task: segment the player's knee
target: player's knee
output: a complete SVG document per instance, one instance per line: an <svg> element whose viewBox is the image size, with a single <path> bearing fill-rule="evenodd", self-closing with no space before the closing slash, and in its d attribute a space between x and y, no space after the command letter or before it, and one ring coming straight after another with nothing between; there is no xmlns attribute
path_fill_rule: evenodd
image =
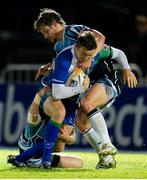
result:
<svg viewBox="0 0 147 180"><path fill-rule="evenodd" d="M85 132L85 123L80 119L76 119L76 126L82 134L83 133Z"/></svg>
<svg viewBox="0 0 147 180"><path fill-rule="evenodd" d="M65 117L65 113L66 113L64 108L61 109L55 112L54 117L53 117L56 121L61 122L63 121Z"/></svg>
<svg viewBox="0 0 147 180"><path fill-rule="evenodd" d="M89 101L91 100L89 100L85 97L81 99L80 104L80 105L82 109L85 113L89 113L93 108L92 103Z"/></svg>
<svg viewBox="0 0 147 180"><path fill-rule="evenodd" d="M76 126L79 130L82 134L83 132L83 130L81 129L83 129L79 119L77 119L76 122Z"/></svg>
<svg viewBox="0 0 147 180"><path fill-rule="evenodd" d="M43 106L44 111L46 115L47 115L56 121L60 123L61 122L63 122L65 115L66 112L64 107L62 106L54 107L54 105L51 107L52 106L48 106L48 102L45 102Z"/></svg>

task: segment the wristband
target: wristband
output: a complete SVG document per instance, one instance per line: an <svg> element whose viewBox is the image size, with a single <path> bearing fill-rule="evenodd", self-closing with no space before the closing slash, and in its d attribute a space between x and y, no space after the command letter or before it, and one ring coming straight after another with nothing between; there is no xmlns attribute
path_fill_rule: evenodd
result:
<svg viewBox="0 0 147 180"><path fill-rule="evenodd" d="M41 98L37 93L34 99L34 101L38 106L40 104Z"/></svg>

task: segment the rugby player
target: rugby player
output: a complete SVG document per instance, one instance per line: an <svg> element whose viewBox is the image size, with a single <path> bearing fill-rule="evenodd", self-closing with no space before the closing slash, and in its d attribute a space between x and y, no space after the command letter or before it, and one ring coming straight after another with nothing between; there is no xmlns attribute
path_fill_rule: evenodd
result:
<svg viewBox="0 0 147 180"><path fill-rule="evenodd" d="M120 93L122 86L121 76L118 70L114 65L112 59L111 61L112 56L108 56L106 62L106 58L103 53L99 56L99 54L96 59L93 59L93 61L91 61L93 57L95 51L94 50L95 48L88 50L90 49L87 50L87 46L88 42L90 45L88 48L92 48L90 43L89 43L89 39L90 37L93 43L94 41L94 37L91 32L87 31L85 31L81 33L75 46L67 48L67 49L63 51L57 56L56 60L57 60L53 77L53 83L54 81L52 88L53 87L52 91L56 90L56 85L54 85L55 84L57 84L57 87L63 88L65 91L64 93L59 91L59 92L55 91L53 94L53 97L61 99L68 98L76 94L75 91L68 91L67 93L66 89L70 90L71 87L66 87L62 85L65 83L65 79L67 80L67 72L66 70L63 74L63 69L65 70L66 68L69 70L71 66L72 63L82 65L82 62L89 61L90 66L88 71L92 73L90 74L89 74L94 82L94 86L92 86L92 88L99 87L99 83L100 83L100 87L103 83L102 89L103 91L99 98L103 99L103 95L105 97L105 101L102 100L102 102L99 106L103 106L106 104L111 103L108 101L114 101L114 100ZM136 86L137 82L135 77L131 72L130 70L126 71L131 75L131 86L132 88ZM63 68L64 61L66 65L67 64L67 60L70 60L68 61L70 65ZM83 113L85 110L81 99L81 105L83 109ZM94 108L94 116L95 114L99 113ZM89 119L93 116L90 111L91 116L92 115ZM35 153L40 151L38 149ZM61 64L61 59L63 60ZM98 69L102 71L97 71ZM77 89L75 88L78 91L79 86ZM54 76L55 74L55 78L54 80ZM106 156L107 154L105 150ZM103 89L104 86L104 91ZM107 94L106 92L107 89Z"/></svg>

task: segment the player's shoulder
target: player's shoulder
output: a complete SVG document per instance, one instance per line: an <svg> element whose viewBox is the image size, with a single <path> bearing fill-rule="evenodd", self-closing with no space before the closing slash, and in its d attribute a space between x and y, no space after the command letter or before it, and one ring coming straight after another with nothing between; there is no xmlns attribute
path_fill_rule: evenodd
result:
<svg viewBox="0 0 147 180"><path fill-rule="evenodd" d="M87 27L81 24L69 24L71 25L66 25L65 28L66 31L72 30L70 31L74 30L75 32L75 30L79 32L85 28Z"/></svg>
<svg viewBox="0 0 147 180"><path fill-rule="evenodd" d="M110 46L106 44L104 44L104 46L100 52L101 53L99 53L101 58L106 58L110 56L111 54L111 46Z"/></svg>
<svg viewBox="0 0 147 180"><path fill-rule="evenodd" d="M83 30L87 29L89 28L81 24L80 25L76 24L71 24L73 25L66 25L65 28L65 33L67 36L71 36L72 38L76 37L77 39L77 35Z"/></svg>

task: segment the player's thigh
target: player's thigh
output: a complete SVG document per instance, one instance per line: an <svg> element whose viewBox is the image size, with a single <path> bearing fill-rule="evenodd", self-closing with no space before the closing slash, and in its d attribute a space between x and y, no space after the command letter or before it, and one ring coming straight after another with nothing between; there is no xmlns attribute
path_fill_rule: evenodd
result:
<svg viewBox="0 0 147 180"><path fill-rule="evenodd" d="M92 108L94 107L101 106L107 103L109 99L106 89L105 85L102 83L95 83L88 91L85 95L81 101L82 104L83 102L85 106L86 105L92 106Z"/></svg>
<svg viewBox="0 0 147 180"><path fill-rule="evenodd" d="M45 101L43 105L44 112L48 115L52 116L56 116L58 114L62 117L66 116L65 115L65 110L64 106L61 101L62 100L57 100L55 101L52 96L48 96L48 97Z"/></svg>

